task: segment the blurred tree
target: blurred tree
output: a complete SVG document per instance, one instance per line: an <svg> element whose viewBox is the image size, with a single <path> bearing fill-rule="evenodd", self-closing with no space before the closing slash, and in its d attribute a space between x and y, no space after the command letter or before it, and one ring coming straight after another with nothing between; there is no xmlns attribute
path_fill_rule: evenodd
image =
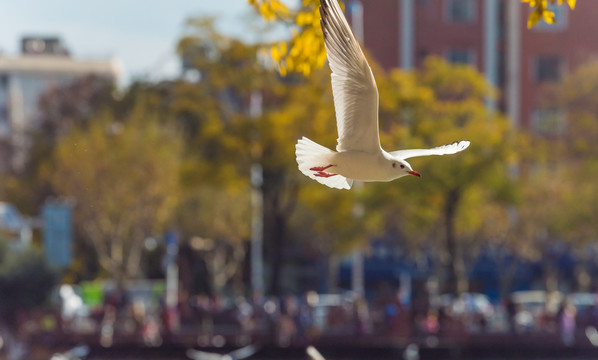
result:
<svg viewBox="0 0 598 360"><path fill-rule="evenodd" d="M181 251L180 260L188 269L187 273L192 273L191 268L201 260L210 276L206 280L210 287L198 284L192 286L188 285L194 283L194 279L188 279L187 287L191 290L204 291L210 294L222 295L230 281L239 271L244 264L246 252L246 241L249 237L251 215L249 198L250 190L246 187L233 188L224 186L220 187L209 184L186 191L176 214L176 220L179 227L184 231L183 236L189 240L188 251Z"/></svg>
<svg viewBox="0 0 598 360"><path fill-rule="evenodd" d="M422 241L443 236L445 243L439 256L447 266L447 290L455 293L467 290L467 274L463 257L463 247L472 248L474 240L487 239L492 229L488 228L487 217L502 213L501 218L506 219L504 204L516 200L515 194L508 177L508 163L513 160L514 153L510 145L511 133L506 119L498 113L487 111L484 100L486 96L494 91L473 67L449 64L440 59L430 57L418 73L406 73L395 69L387 80L379 76L380 100L381 141L384 148L393 149L399 144L401 148L426 148L449 143L456 140L469 139L472 143L470 148L454 156L414 158L410 160L411 165L423 175L421 180L413 178L402 179L400 187L383 184L368 186L368 201L380 211L383 205L384 224L407 239Z"/></svg>
<svg viewBox="0 0 598 360"><path fill-rule="evenodd" d="M181 143L175 133L158 125L157 120L141 103L130 113L123 123L116 121L111 113L107 113L90 121L86 128L78 128L60 140L55 152L52 172L46 169L52 184L59 195L76 199L75 224L91 241L97 253L100 265L117 281L139 277L139 264L145 238L162 230L177 200Z"/></svg>
<svg viewBox="0 0 598 360"><path fill-rule="evenodd" d="M6 244L2 243L4 249L0 255L0 308L1 318L8 321L15 321L19 310L33 309L41 306L47 301L51 291L57 282L57 275L50 269L43 256L39 251L32 249L17 251L6 249Z"/></svg>
<svg viewBox="0 0 598 360"><path fill-rule="evenodd" d="M286 258L284 249L291 238L306 240L323 252L348 251L358 244L364 244L382 220L388 223L404 214L410 219L399 222L401 228L411 239L432 237L442 229L446 242L446 260L453 292L466 276L460 249L465 238L472 239L487 226L484 216L505 209L496 205L498 200L511 201L514 196L507 180L508 124L500 115L487 113L483 99L492 92L481 75L470 67L449 65L439 60L430 60L423 71L417 75L394 72L390 77L380 70L375 70L380 90L382 136L387 148L394 148L388 144L399 144L403 147L434 146L466 138L473 139L472 148L462 155L443 159L437 165L424 167L426 180L416 185L413 181L403 180L401 186L391 187L387 184L367 185L362 193L323 191L321 186L300 176L296 169L294 146L297 138L303 135L318 139L332 148L336 134L328 70L319 71L304 79L290 76L282 80L272 76L261 57L245 58L259 52L257 45L247 52L247 46L206 30L206 22L195 21L191 23L197 30L180 42L180 50L187 62L200 73L198 87L209 87L214 104L227 107L214 112L219 115L213 119L225 133L217 146L228 143L239 176L247 180L250 163L261 163L265 180L263 184L266 250L272 276L269 292L277 294L282 291L281 274ZM223 162L214 153L212 160L203 153L204 167L219 172L218 166L230 166L230 161ZM251 99L257 92L262 102L259 112L251 114ZM424 164L437 164L432 157L416 161ZM197 173L191 179L210 181ZM298 196L301 201L299 212L295 212ZM227 66L236 68L235 74L225 70ZM411 200L407 211L402 207ZM486 213L479 211L480 206L486 208ZM389 204L381 211L381 204ZM360 202L367 211L361 210Z"/></svg>
<svg viewBox="0 0 598 360"><path fill-rule="evenodd" d="M24 312L42 307L48 300L52 290L57 283L58 278L46 262L42 254L34 249L28 249L20 251L12 250L5 240L0 239L0 334L3 338L5 347L10 359L20 357L25 345L17 335L19 326L18 317Z"/></svg>
<svg viewBox="0 0 598 360"><path fill-rule="evenodd" d="M595 241L598 228L598 224L593 220L598 209L598 199L595 180L598 173L598 150L595 145L598 138L598 106L596 100L598 96L598 62L592 61L580 67L549 90L543 110L545 117L543 121L549 124L548 131L538 136L550 143L542 148L544 160L535 167L536 172L545 175L548 184L554 184L551 198L559 203L550 208L550 219L546 223L546 229L556 237L566 239L577 248L583 248Z"/></svg>
<svg viewBox="0 0 598 360"><path fill-rule="evenodd" d="M598 138L598 120L596 116L598 109L595 100L598 96L598 62L592 62L580 67L559 83L545 88L541 95L543 103L540 107L538 120L534 125L534 132L530 137L530 143L521 149L529 148L534 151L522 151L523 156L521 177L522 201L518 207L517 220L513 241L518 243L518 253L535 261L544 261L546 286L556 290L558 269L556 264L545 261L547 250L556 246L569 246L580 254L578 263L580 275L589 271L584 262L592 256L588 249L596 240L597 223L593 220L598 210L595 179L598 174L598 152L594 144ZM587 288L587 280L582 280L578 285ZM517 240L522 238L526 239L525 243Z"/></svg>
<svg viewBox="0 0 598 360"><path fill-rule="evenodd" d="M213 184L231 195L239 189L248 190L250 185L250 169L253 163L262 167L263 184L260 189L263 195L265 253L271 276L269 292L276 294L282 293L281 273L285 262L285 249L292 235L288 232L289 220L295 209L299 187L294 156L294 146L297 138L312 128L328 140L334 139L333 111L327 76L304 79L290 77L283 80L271 71L269 61L257 45L246 45L237 40L228 38L214 31L212 21L204 19L189 20L190 29L187 36L180 40L179 49L189 72L197 74L199 81L178 83L171 91L180 94L172 103L171 110L181 115L178 119L195 131L196 136L189 138L190 146L189 160L184 167L183 182L187 188L202 187ZM222 212L232 214L235 206L249 207L249 197L243 197L244 204L229 204L229 209ZM204 228L203 232L208 233L216 229L212 226L212 230Z"/></svg>
<svg viewBox="0 0 598 360"><path fill-rule="evenodd" d="M271 46L270 51L272 58L277 65L281 74L285 75L288 71L301 73L307 75L315 69L323 66L326 60L325 48L320 27L319 0L302 0L299 7L295 9L289 8L282 0L247 0L262 17L266 21L283 23L291 27L291 38L287 41L281 41ZM528 29L543 20L550 25L556 22L554 12L548 8L548 3L562 5L566 2L573 10L577 0L521 0L533 9L528 18Z"/></svg>
<svg viewBox="0 0 598 360"><path fill-rule="evenodd" d="M54 195L47 178L41 174L41 169L48 166L57 140L76 126L84 125L104 108L114 107L117 102L114 97L114 84L108 80L93 76L89 76L74 80L73 82L64 86L52 88L40 96L37 124L40 125L30 131L31 145L26 162L22 168L16 169L8 165L4 172L5 178L0 188L4 190L5 199L17 205L27 213L34 214L38 211L47 197ZM0 153L10 159L12 150L10 144L0 143L3 147Z"/></svg>
<svg viewBox="0 0 598 360"><path fill-rule="evenodd" d="M41 116L39 120L40 130L44 135L44 139L49 142L54 142L61 136L69 132L75 127L88 125L90 121L94 120L99 112L107 108L116 108L117 101L114 95L116 91L115 86L112 80L90 75L76 80L71 83L61 87L53 88L42 95L39 101L39 111Z"/></svg>

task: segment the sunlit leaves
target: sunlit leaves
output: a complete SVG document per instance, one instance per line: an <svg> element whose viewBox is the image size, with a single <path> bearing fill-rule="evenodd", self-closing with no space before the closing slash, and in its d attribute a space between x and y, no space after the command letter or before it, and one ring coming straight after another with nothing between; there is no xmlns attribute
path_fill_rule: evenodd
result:
<svg viewBox="0 0 598 360"><path fill-rule="evenodd" d="M528 18L527 25L528 28L531 28L537 24L541 20L548 24L555 24L556 22L555 13L549 9L549 3L553 5L558 4L560 7L563 3L567 3L571 9L574 9L576 4L576 0L520 0L525 3L528 3L532 10Z"/></svg>
<svg viewBox="0 0 598 360"><path fill-rule="evenodd" d="M288 72L297 72L307 76L315 69L324 66L326 55L320 24L319 4L318 0L304 0L298 10L291 11L276 0L248 0L266 21L279 21L288 24L291 29L291 38L287 41L277 43L270 48L271 57L277 65L280 73L285 76Z"/></svg>
<svg viewBox="0 0 598 360"><path fill-rule="evenodd" d="M288 7L282 2L278 0L248 0L249 4L255 7L265 20L270 21L276 20L278 18L285 18L289 16L290 12Z"/></svg>
<svg viewBox="0 0 598 360"><path fill-rule="evenodd" d="M289 72L297 72L308 76L314 69L322 67L326 59L325 48L319 21L320 15L318 9L320 0L303 0L300 7L296 10L290 9L278 0L247 0L266 21L277 21L287 24L291 30L291 38L284 42L286 47L282 47L280 43L270 47L271 55L281 74L285 75ZM520 0L524 3L528 3L532 10L528 18L527 27L531 28L542 20L548 24L554 24L556 21L554 12L549 9L549 4L560 5L568 4L571 9L575 8L576 0Z"/></svg>

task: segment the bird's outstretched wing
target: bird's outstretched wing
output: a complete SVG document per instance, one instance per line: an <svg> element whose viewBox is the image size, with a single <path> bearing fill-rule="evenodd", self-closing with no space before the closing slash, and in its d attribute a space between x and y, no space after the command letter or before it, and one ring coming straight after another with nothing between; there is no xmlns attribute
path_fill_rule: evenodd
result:
<svg viewBox="0 0 598 360"><path fill-rule="evenodd" d="M326 360L316 348L310 345L306 348L306 352L312 360Z"/></svg>
<svg viewBox="0 0 598 360"><path fill-rule="evenodd" d="M186 353L187 357L194 360L224 360L226 356L226 355L219 354L201 351L193 349L188 349Z"/></svg>
<svg viewBox="0 0 598 360"><path fill-rule="evenodd" d="M193 349L188 349L186 353L187 357L191 359L198 360L240 360L248 358L255 354L259 349L259 347L255 345L248 345L238 349L228 353L229 354L221 354L201 351Z"/></svg>
<svg viewBox="0 0 598 360"><path fill-rule="evenodd" d="M246 346L241 348L233 351L228 354L232 359L233 360L240 360L248 358L258 352L259 348L258 346L254 345L248 345Z"/></svg>
<svg viewBox="0 0 598 360"><path fill-rule="evenodd" d="M336 151L357 150L371 152L380 150L380 145L378 129L378 93L372 72L362 51L350 28L337 0L320 0L321 24L330 67L332 71L331 78L339 137Z"/></svg>
<svg viewBox="0 0 598 360"><path fill-rule="evenodd" d="M440 155L453 154L464 150L470 145L470 141L461 141L429 149L413 149L401 150L390 152L390 154L394 157L402 159L406 159L414 157L436 155Z"/></svg>

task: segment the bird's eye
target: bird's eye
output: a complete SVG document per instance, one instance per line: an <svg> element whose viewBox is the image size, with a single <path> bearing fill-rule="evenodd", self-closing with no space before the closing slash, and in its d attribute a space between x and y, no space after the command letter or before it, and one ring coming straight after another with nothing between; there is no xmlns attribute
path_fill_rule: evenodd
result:
<svg viewBox="0 0 598 360"><path fill-rule="evenodd" d="M401 169L405 168L405 165L401 164L400 167Z"/></svg>

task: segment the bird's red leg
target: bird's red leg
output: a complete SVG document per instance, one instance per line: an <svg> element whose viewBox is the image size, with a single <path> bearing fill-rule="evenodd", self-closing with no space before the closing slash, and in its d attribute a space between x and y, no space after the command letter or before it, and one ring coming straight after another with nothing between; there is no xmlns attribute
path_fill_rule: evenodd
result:
<svg viewBox="0 0 598 360"><path fill-rule="evenodd" d="M320 177L327 177L325 178L329 177L337 175L338 174L326 173L322 171L320 171L313 175Z"/></svg>
<svg viewBox="0 0 598 360"><path fill-rule="evenodd" d="M333 166L334 165L327 165L329 166L313 167L309 169L313 171L321 172Z"/></svg>

